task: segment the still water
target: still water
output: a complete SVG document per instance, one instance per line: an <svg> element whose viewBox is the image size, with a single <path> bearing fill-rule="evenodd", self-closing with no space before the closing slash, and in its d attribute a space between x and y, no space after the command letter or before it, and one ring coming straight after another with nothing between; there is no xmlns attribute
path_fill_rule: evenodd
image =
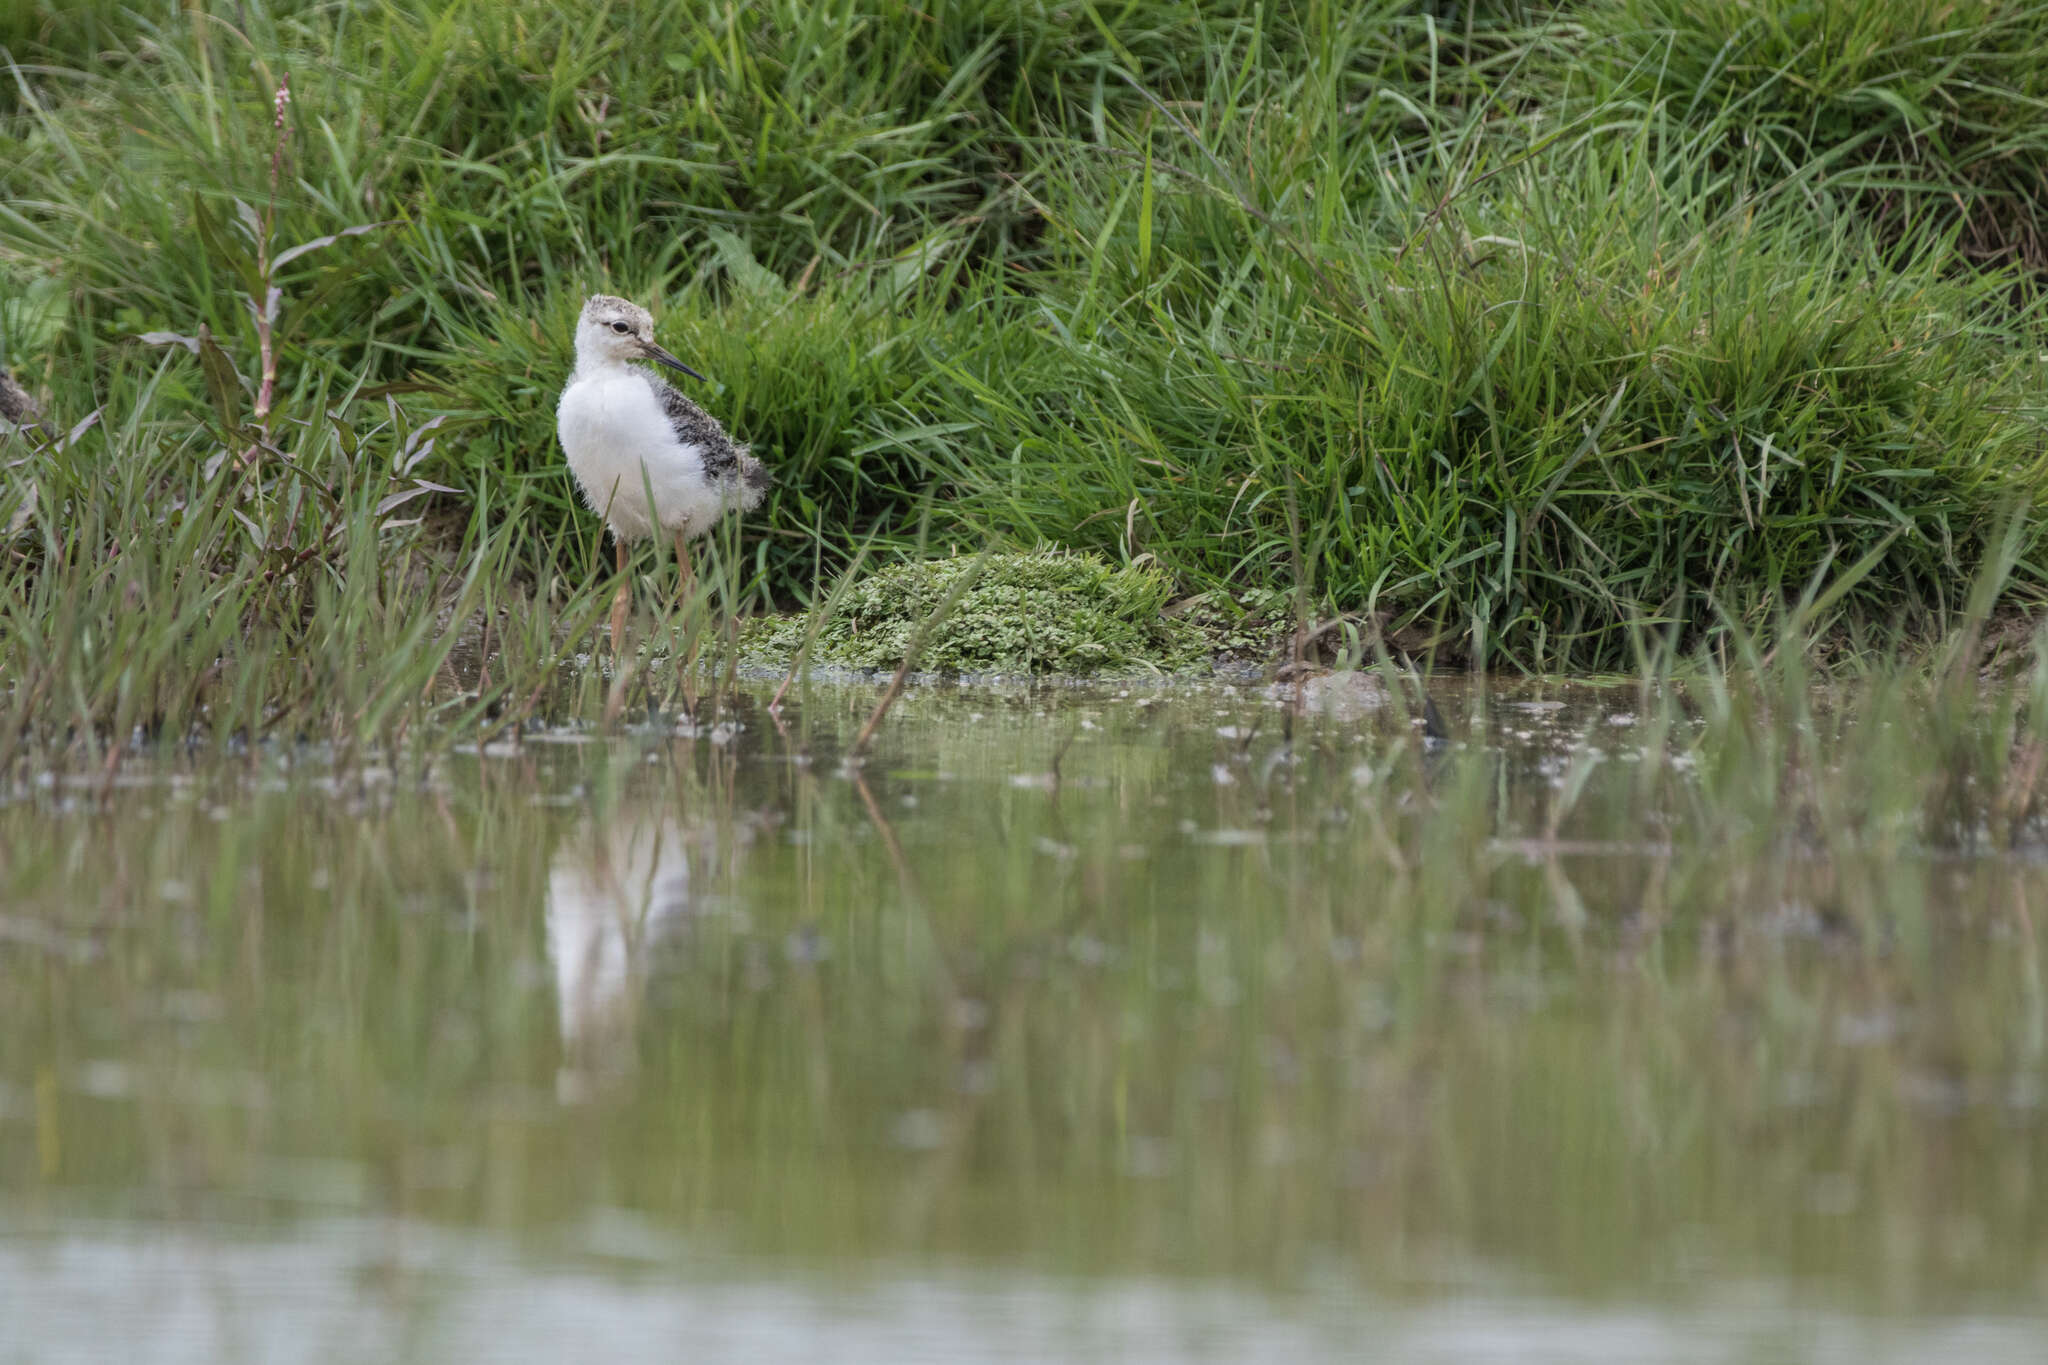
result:
<svg viewBox="0 0 2048 1365"><path fill-rule="evenodd" d="M2048 1024L2033 906L2048 900L2048 863L2030 845L1947 840L1850 754L1807 774L1854 794L1853 822L1784 805L1787 775L1713 740L1684 698L1554 684L1434 689L1451 739L1435 744L1373 687L1322 687L1300 708L1259 687L915 688L900 700L864 764L843 762L877 688L818 685L774 715L746 689L712 725L552 730L373 757L274 747L207 764L170 752L107 770L23 772L0 801L0 1360L298 1361L670 1358L771 1360L2038 1361L2048 1356Z"/></svg>

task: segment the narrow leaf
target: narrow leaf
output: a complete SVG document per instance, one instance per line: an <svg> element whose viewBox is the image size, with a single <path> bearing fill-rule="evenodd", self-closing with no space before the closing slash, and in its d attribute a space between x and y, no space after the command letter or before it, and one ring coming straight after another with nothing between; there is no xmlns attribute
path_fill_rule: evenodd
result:
<svg viewBox="0 0 2048 1365"><path fill-rule="evenodd" d="M441 426L447 419L447 414L439 414L408 433L402 449L411 454L421 438Z"/></svg>
<svg viewBox="0 0 2048 1365"><path fill-rule="evenodd" d="M427 494L437 492L454 493L460 491L445 486L418 481L412 488L388 495L379 502L374 510L374 515L382 516L407 502Z"/></svg>
<svg viewBox="0 0 2048 1365"><path fill-rule="evenodd" d="M57 449L62 450L67 449L76 443L87 432L99 422L102 409L96 408L73 426L57 444Z"/></svg>
<svg viewBox="0 0 2048 1365"><path fill-rule="evenodd" d="M1151 141L1148 135L1143 166L1138 225L1139 264L1141 279L1150 281L1153 243L1154 194L1153 155Z"/></svg>
<svg viewBox="0 0 2048 1365"><path fill-rule="evenodd" d="M39 486L33 482L27 482L19 502L9 519L6 534L11 537L18 535L29 526L37 509L39 498Z"/></svg>
<svg viewBox="0 0 2048 1365"><path fill-rule="evenodd" d="M262 529L248 516L238 509L230 509L233 516L244 526L251 536L259 551L267 549L266 538Z"/></svg>
<svg viewBox="0 0 2048 1365"><path fill-rule="evenodd" d="M291 261L307 253L333 244L343 238L365 234L390 225L389 221L347 227L338 232L307 241L286 249L275 256L271 263L273 271L280 269Z"/></svg>
<svg viewBox="0 0 2048 1365"><path fill-rule="evenodd" d="M234 245L224 234L219 224L201 197L195 194L193 200L195 229L207 254L219 264L233 271L243 282L245 292L255 296L262 288L253 259L248 252Z"/></svg>
<svg viewBox="0 0 2048 1365"><path fill-rule="evenodd" d="M355 426L337 414L329 413L328 418L336 434L337 440L345 456L352 460L357 456L360 446L360 441Z"/></svg>
<svg viewBox="0 0 2048 1365"><path fill-rule="evenodd" d="M224 433L232 433L238 429L241 391L240 379L231 361L213 339L209 329L202 324L198 340L198 348L205 380Z"/></svg>

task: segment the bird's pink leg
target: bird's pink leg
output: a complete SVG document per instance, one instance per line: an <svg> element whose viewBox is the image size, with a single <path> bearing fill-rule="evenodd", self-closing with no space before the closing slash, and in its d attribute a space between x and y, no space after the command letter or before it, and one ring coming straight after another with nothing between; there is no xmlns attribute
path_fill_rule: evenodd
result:
<svg viewBox="0 0 2048 1365"><path fill-rule="evenodd" d="M611 615L611 641L615 657L623 657L624 651L623 644L627 613L630 600L630 578L627 574L627 551L624 541L614 536L616 563L620 581L613 601Z"/></svg>
<svg viewBox="0 0 2048 1365"><path fill-rule="evenodd" d="M679 665L684 707L687 714L694 717L697 711L696 666L698 647L698 630L684 614L684 651ZM684 531L677 531L673 537L678 567L678 609L687 613L694 584L694 574Z"/></svg>
<svg viewBox="0 0 2048 1365"><path fill-rule="evenodd" d="M674 545L678 567L679 578L678 585L678 606L686 605L694 584L694 572L687 545L687 538L684 532L679 531L674 534Z"/></svg>

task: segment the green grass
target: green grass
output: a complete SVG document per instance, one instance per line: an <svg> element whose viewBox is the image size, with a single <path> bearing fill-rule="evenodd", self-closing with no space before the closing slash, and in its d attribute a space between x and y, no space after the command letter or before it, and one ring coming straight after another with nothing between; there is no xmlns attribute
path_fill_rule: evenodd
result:
<svg viewBox="0 0 2048 1365"><path fill-rule="evenodd" d="M1718 161L1743 167L1742 183L1796 185L1814 207L1858 217L1895 236L1930 226L1953 231L1959 251L1974 261L2017 261L2033 272L2047 267L2048 131L2041 118L2048 80L2037 57L2048 42L2048 10L2023 0L1904 0L1892 5L1843 0L1790 4L1696 0L1598 0L1581 9L1596 96L1642 107L1675 138L1715 147Z"/></svg>
<svg viewBox="0 0 2048 1365"><path fill-rule="evenodd" d="M2043 591L2039 99L2035 8L2015 5L1727 5L1611 0L1556 10L1520 5L874 3L564 9L535 0L30 4L0 23L0 360L42 398L55 431L100 422L57 454L0 435L0 590L14 719L115 735L137 722L391 730L427 708L520 704L603 611L602 536L562 471L551 422L575 307L597 288L655 303L664 340L712 377L700 398L776 467L777 489L724 555L723 600L744 610L812 605L865 543L883 560L1051 542L1164 575L1178 594L1285 593L1305 616L1354 615L1451 661L1565 669L1627 666L1647 635L1714 648L1804 595L1825 595L1828 627L1877 648L1941 637L2010 525L1999 607L2029 610ZM521 645L463 698L431 685L463 641L504 644ZM155 349L138 336L206 329L219 347ZM292 86L281 155L272 113L285 74ZM268 343L246 298L278 296ZM232 679L232 724L200 692ZM266 354L276 369L274 411L258 411ZM274 268L284 247L336 237Z"/></svg>

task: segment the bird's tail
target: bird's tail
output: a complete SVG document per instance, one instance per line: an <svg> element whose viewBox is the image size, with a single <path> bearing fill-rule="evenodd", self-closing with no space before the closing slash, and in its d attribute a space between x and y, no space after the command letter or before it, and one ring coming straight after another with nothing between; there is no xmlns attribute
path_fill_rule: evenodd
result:
<svg viewBox="0 0 2048 1365"><path fill-rule="evenodd" d="M739 455L737 464L738 480L738 501L742 510L751 510L757 506L773 483L772 474L762 462L743 449Z"/></svg>

